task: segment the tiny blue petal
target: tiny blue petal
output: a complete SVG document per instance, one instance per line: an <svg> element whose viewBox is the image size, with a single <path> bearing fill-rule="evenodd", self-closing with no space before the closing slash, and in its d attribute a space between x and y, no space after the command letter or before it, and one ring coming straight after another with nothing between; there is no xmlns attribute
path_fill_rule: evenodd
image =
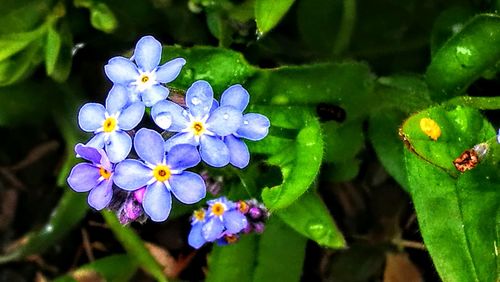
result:
<svg viewBox="0 0 500 282"><path fill-rule="evenodd" d="M242 85L237 84L232 86L225 90L221 96L221 106L226 106L226 105L235 107L237 109L241 112L243 112L247 106L249 102L250 97L248 91L241 86Z"/></svg>
<svg viewBox="0 0 500 282"><path fill-rule="evenodd" d="M132 141L130 136L126 133L122 131L115 131L109 135L109 142L105 144L105 149L108 155L109 160L114 163L118 163L126 158L130 152L132 147Z"/></svg>
<svg viewBox="0 0 500 282"><path fill-rule="evenodd" d="M143 207L146 214L154 221L159 222L164 221L168 218L171 208L172 201L170 193L167 188L163 182L156 181L152 184L147 186L143 201Z"/></svg>
<svg viewBox="0 0 500 282"><path fill-rule="evenodd" d="M109 60L107 65L105 65L105 72L109 79L114 83L118 84L127 85L132 82L136 80L139 75L136 65L128 59L123 57L114 57Z"/></svg>
<svg viewBox="0 0 500 282"><path fill-rule="evenodd" d="M172 147L170 151L168 152L167 157L166 163L170 166L171 169L180 170L184 170L196 166L201 160L200 155L196 147L188 144L180 144Z"/></svg>
<svg viewBox="0 0 500 282"><path fill-rule="evenodd" d="M137 155L143 160L150 164L155 165L162 163L165 157L164 141L160 134L156 131L144 128L141 128L136 134L134 138L134 145Z"/></svg>
<svg viewBox="0 0 500 282"><path fill-rule="evenodd" d="M229 233L235 234L239 232L244 229L247 225L247 220L245 216L240 212L237 210L232 210L232 211L225 212L223 217L225 227Z"/></svg>
<svg viewBox="0 0 500 282"><path fill-rule="evenodd" d="M80 143L75 146L75 153L77 154L84 159L90 161L95 164L99 164L101 161L101 157L102 159L101 153L95 148L90 146L86 146Z"/></svg>
<svg viewBox="0 0 500 282"><path fill-rule="evenodd" d="M113 194L112 185L112 181L108 180L104 180L95 187L95 188L90 191L88 198L88 204L92 207L97 210L100 210L108 206L111 201Z"/></svg>
<svg viewBox="0 0 500 282"><path fill-rule="evenodd" d="M224 142L229 150L230 154L230 162L232 165L241 169L247 166L249 162L250 158L250 154L247 145L241 140L233 135L229 135L224 138Z"/></svg>
<svg viewBox="0 0 500 282"><path fill-rule="evenodd" d="M193 134L191 133L186 132L182 132L176 134L170 138L165 141L165 149L166 151L170 151L173 146L181 144L187 144L195 146L199 145L199 144L195 139Z"/></svg>
<svg viewBox="0 0 500 282"><path fill-rule="evenodd" d="M201 177L197 174L192 172L185 171L180 174L173 174L168 181L171 187L171 191L177 199L183 203L188 204L192 204L197 202L204 198L206 194L206 190L205 183Z"/></svg>
<svg viewBox="0 0 500 282"><path fill-rule="evenodd" d="M205 240L209 242L212 242L219 238L224 230L224 225L220 220L220 219L216 217L212 217L203 225L202 230L202 235Z"/></svg>
<svg viewBox="0 0 500 282"><path fill-rule="evenodd" d="M156 71L156 80L162 83L168 83L174 80L179 74L182 68L185 64L186 60L182 58L176 58L172 60L171 60L159 67Z"/></svg>
<svg viewBox="0 0 500 282"><path fill-rule="evenodd" d="M222 167L228 164L230 160L230 154L228 149L224 142L216 137L203 135L200 140L200 153L202 160L211 166L216 167Z"/></svg>
<svg viewBox="0 0 500 282"><path fill-rule="evenodd" d="M114 183L120 188L129 191L133 191L146 185L153 177L152 170L141 162L137 160L127 159L117 164L114 172L113 179Z"/></svg>
<svg viewBox="0 0 500 282"><path fill-rule="evenodd" d="M123 130L131 130L137 126L142 119L144 114L145 108L144 104L140 102L135 102L126 107L121 113L118 117L118 126Z"/></svg>
<svg viewBox="0 0 500 282"><path fill-rule="evenodd" d="M106 99L106 109L110 114L114 114L121 111L127 104L129 101L129 95L128 90L125 86L117 84L114 84L110 91L109 91L108 95Z"/></svg>
<svg viewBox="0 0 500 282"><path fill-rule="evenodd" d="M105 119L105 113L106 111L103 105L95 103L87 103L80 109L78 117L78 122L81 129L87 132L93 132L102 127Z"/></svg>
<svg viewBox="0 0 500 282"><path fill-rule="evenodd" d="M150 107L154 106L156 103L167 98L169 94L169 90L165 87L161 85L157 84L152 86L145 90L142 94L142 100L145 105L145 106Z"/></svg>
<svg viewBox="0 0 500 282"><path fill-rule="evenodd" d="M79 192L86 192L90 190L95 187L98 183L98 181L101 176L99 172L99 168L94 165L87 163L79 163L73 167L67 180L68 184L74 191Z"/></svg>
<svg viewBox="0 0 500 282"><path fill-rule="evenodd" d="M194 224L192 227L188 236L188 242L190 246L197 249L201 248L206 242L202 235L202 229L203 225L200 221L200 223Z"/></svg>
<svg viewBox="0 0 500 282"><path fill-rule="evenodd" d="M243 121L241 126L236 132L238 136L254 141L260 140L267 136L270 125L269 119L263 115L255 113L248 113L243 116Z"/></svg>
<svg viewBox="0 0 500 282"><path fill-rule="evenodd" d="M190 112L195 118L200 119L204 117L209 113L213 103L213 92L212 88L208 82L200 80L193 83L188 89L186 93L186 104L188 107Z"/></svg>
<svg viewBox="0 0 500 282"><path fill-rule="evenodd" d="M155 69L158 65L160 61L162 48L161 43L151 36L144 36L137 42L135 50L133 56L133 58L141 70L145 72L150 72Z"/></svg>
<svg viewBox="0 0 500 282"><path fill-rule="evenodd" d="M206 123L207 129L215 133L220 136L224 136L235 133L242 124L243 116L239 110L231 106L222 106L214 110L211 114Z"/></svg>
<svg viewBox="0 0 500 282"><path fill-rule="evenodd" d="M162 129L167 130L174 132L179 132L188 127L189 121L187 117L187 112L179 105L167 100L162 100L164 101L160 101L153 106L151 110L151 115L156 124Z"/></svg>

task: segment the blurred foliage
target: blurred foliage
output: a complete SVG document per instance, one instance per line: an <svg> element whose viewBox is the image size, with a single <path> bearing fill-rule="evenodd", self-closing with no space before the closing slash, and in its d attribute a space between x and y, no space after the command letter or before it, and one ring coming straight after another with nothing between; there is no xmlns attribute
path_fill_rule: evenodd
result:
<svg viewBox="0 0 500 282"><path fill-rule="evenodd" d="M272 124L269 136L260 142L247 142L252 154L252 164L246 170L223 169L225 193L230 190L230 197L257 197L273 212L263 235L242 236L238 243L201 250L191 267L200 272L207 260L206 279L210 281L266 281L280 277L287 281L299 281L304 273L311 273L311 249L320 248L327 258L335 251L339 254L322 265L323 278L338 281L365 281L381 277L386 253L404 250L397 242L404 240L399 221L392 232L372 245L360 244L359 230L351 232L349 223L345 223L355 208L346 208L344 197L337 201L344 210L338 208L329 197L335 185L348 185L353 191L368 190L376 184L365 186L373 163L378 163L409 196L413 204L424 244L442 281L498 281L500 277L498 250L500 235L499 147L495 129L500 123L496 110L500 109L498 69L500 65L500 1L478 0L417 1L379 0L152 0L146 1L120 0L2 0L0 11L0 130L24 132L22 136L5 136L0 154L0 193L11 189L5 171L12 172L22 147L10 148L20 140L56 139L65 147L53 156L59 163L38 173L52 176L50 190L37 193L53 195L58 202L51 210L15 211L20 219L39 212L45 218L26 223L28 227L0 236L2 251L0 264L10 266L34 256L63 249L71 233L89 213L84 197L69 190L65 180L76 159L72 148L89 137L79 134L76 121L77 110L85 100L102 102L111 85L104 76L103 67L110 57L120 54L129 55L134 43L143 35L152 34L164 43L163 60L181 56L187 61L179 77L169 85L182 94L195 80L209 80L217 97L231 84L241 84L251 93L251 104L246 111L267 114ZM104 219L120 254L111 250L95 260L61 267L48 275L58 281L80 281L88 277L112 281L134 280L140 269L158 281L167 281L162 266L144 245L145 239L140 226L121 227L112 213L102 212ZM479 143L487 143L488 150L471 170L460 172L452 164L456 158ZM196 206L182 206L170 220L183 220L174 237L187 237L188 215ZM439 127L439 134L431 138L421 125L422 118L431 118ZM143 228L153 233L161 226L146 223ZM387 206L393 205L390 195L383 195ZM20 201L33 195L21 190Z"/></svg>

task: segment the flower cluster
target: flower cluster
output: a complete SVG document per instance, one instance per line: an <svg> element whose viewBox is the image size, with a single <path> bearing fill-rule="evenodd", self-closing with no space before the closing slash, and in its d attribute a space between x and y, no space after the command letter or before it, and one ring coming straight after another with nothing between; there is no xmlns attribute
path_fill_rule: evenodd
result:
<svg viewBox="0 0 500 282"><path fill-rule="evenodd" d="M248 149L242 139L259 140L267 135L270 123L266 116L255 113L243 113L249 103L249 93L240 85L233 85L223 92L219 104L210 85L207 81L195 81L187 90L184 101L176 103L168 99L169 89L166 84L176 79L186 62L184 58L176 58L161 65L162 46L153 36L145 36L138 41L131 58L113 57L104 68L106 75L113 83L104 105L97 103L88 103L82 106L78 115L78 124L82 130L94 134L86 144L77 144L75 148L76 155L88 161L75 165L67 180L70 187L77 192L89 192L88 204L97 210L107 208L115 211L122 224L149 219L159 222L167 219L171 209L173 196L182 203L191 204L198 202L206 196L207 186L204 179L197 173L188 171L202 162L214 167L222 167L230 164L241 169L248 165L250 157ZM225 216L218 216L219 222L212 221L213 229L210 234L215 236L220 227L236 234L248 224L240 221L237 226L230 225L236 220L230 210L232 205L221 202ZM151 107L150 114L155 124L163 130L172 132L171 137L166 139L156 130L138 127L144 117L146 107ZM243 220L243 214L238 213Z"/></svg>
<svg viewBox="0 0 500 282"><path fill-rule="evenodd" d="M265 222L269 216L269 213L265 207L254 199L247 201L241 200L237 202L230 201L224 197L221 197L207 202L208 207L194 211L191 223L192 227L188 237L188 242L190 246L198 249L207 242L216 242L223 245L233 243L237 241L241 232L246 234L252 232L259 233L263 233Z"/></svg>

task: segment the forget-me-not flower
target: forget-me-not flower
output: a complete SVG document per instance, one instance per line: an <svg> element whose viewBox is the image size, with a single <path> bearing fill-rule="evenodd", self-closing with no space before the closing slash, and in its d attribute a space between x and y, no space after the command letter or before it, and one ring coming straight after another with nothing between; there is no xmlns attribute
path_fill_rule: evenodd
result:
<svg viewBox="0 0 500 282"><path fill-rule="evenodd" d="M220 197L220 198L208 201L208 216L201 230L201 234L206 241L212 242L219 238L225 234L236 234L245 228L248 224L247 219L239 210L236 203L228 200L224 197Z"/></svg>
<svg viewBox="0 0 500 282"><path fill-rule="evenodd" d="M178 133L166 141L165 146L167 151L177 144L189 144L200 147L200 152L202 160L208 164L215 167L221 167L227 165L230 160L230 155L229 150L221 139L221 137L235 133L242 123L242 112L230 105L221 106L212 111L217 104L213 97L213 91L209 83L205 81L197 81L187 90L186 97L187 110L170 101L159 101L152 109L151 114L156 124L163 129Z"/></svg>
<svg viewBox="0 0 500 282"><path fill-rule="evenodd" d="M154 221L162 221L166 220L170 212L172 200L171 193L181 202L187 204L192 204L197 202L206 196L206 188L205 183L199 174L183 170L197 165L200 161L200 157L198 152L194 146L185 144L175 146L166 154L164 147L164 141L160 134L153 130L142 128L136 134L134 138L134 147L137 154L142 161L132 159L128 159L121 162L116 166L115 171L114 181L117 186L128 191L134 191L146 185L146 189L142 202L144 210L149 217Z"/></svg>
<svg viewBox="0 0 500 282"><path fill-rule="evenodd" d="M230 154L230 163L236 167L243 168L248 165L250 158L248 147L241 139L242 138L248 139L254 141L260 140L267 136L270 125L269 119L264 115L256 113L248 113L243 115L243 119L241 125L234 134L231 134L223 138L224 142L229 150ZM241 85L237 84L230 87L222 93L220 103L221 107L226 106L231 106L243 113L249 102L249 93Z"/></svg>
<svg viewBox="0 0 500 282"><path fill-rule="evenodd" d="M86 103L80 110L78 117L79 125L83 131L95 133L95 136L86 144L99 149L104 147L111 162L117 163L125 159L131 150L132 144L131 137L124 131L133 129L141 120L144 114L144 105L139 102L128 104L127 90L122 85L115 85L110 91L106 100L106 107L97 103Z"/></svg>
<svg viewBox="0 0 500 282"><path fill-rule="evenodd" d="M108 206L113 196L113 191L112 187L113 183L113 165L109 160L106 154L102 149L98 149L80 144L75 145L75 152L82 158L91 162L92 163L80 163L73 167L67 180L68 184L75 192L86 192L90 191L88 198L88 204L97 210L100 210Z"/></svg>
<svg viewBox="0 0 500 282"><path fill-rule="evenodd" d="M148 107L153 106L156 102L166 99L169 93L169 89L160 84L172 82L179 74L186 61L182 58L176 58L167 62L159 67L159 64L161 59L162 49L161 43L151 36L144 36L137 42L133 56L129 59L119 56L111 58L105 68L105 72L109 79L114 83L126 86L130 92L130 98L132 102L140 100Z"/></svg>
<svg viewBox="0 0 500 282"><path fill-rule="evenodd" d="M198 249L202 246L207 242L203 237L201 234L202 228L204 224L206 221L207 216L207 212L206 210L202 208L194 211L193 214L191 222L192 227L188 236L188 241L189 245L197 249Z"/></svg>

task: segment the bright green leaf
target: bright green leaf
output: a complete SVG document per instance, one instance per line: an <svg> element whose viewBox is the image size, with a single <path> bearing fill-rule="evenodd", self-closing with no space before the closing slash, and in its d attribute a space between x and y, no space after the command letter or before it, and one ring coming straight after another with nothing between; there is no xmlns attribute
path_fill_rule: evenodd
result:
<svg viewBox="0 0 500 282"><path fill-rule="evenodd" d="M435 54L426 72L427 81L433 90L433 98L440 101L445 100L465 92L466 88L479 77L489 68L493 67L500 59L500 17L492 14L483 14L475 17L466 24L461 31L450 38Z"/></svg>
<svg viewBox="0 0 500 282"><path fill-rule="evenodd" d="M141 239L131 228L120 224L115 214L109 211L103 211L102 214L106 222L113 232L118 241L120 242L130 256L136 260L140 267L150 274L158 281L167 281L161 267L148 250Z"/></svg>
<svg viewBox="0 0 500 282"><path fill-rule="evenodd" d="M90 20L93 27L104 32L108 33L112 33L118 26L118 22L114 14L105 3L100 2L90 7Z"/></svg>
<svg viewBox="0 0 500 282"><path fill-rule="evenodd" d="M268 32L275 27L290 8L294 2L294 0L282 0L278 1L272 0L256 0L255 7L255 15L258 31L260 34L264 34Z"/></svg>
<svg viewBox="0 0 500 282"><path fill-rule="evenodd" d="M276 214L288 225L296 231L308 238L315 241L320 245L332 248L342 248L346 247L346 243L342 234L338 229L326 206L319 196L314 192L308 192L287 208L275 211Z"/></svg>
<svg viewBox="0 0 500 282"><path fill-rule="evenodd" d="M25 48L31 43L41 37L46 31L46 25L43 25L32 31L19 33L15 33L3 35L0 35L0 62L4 60L17 53Z"/></svg>
<svg viewBox="0 0 500 282"><path fill-rule="evenodd" d="M45 47L45 61L46 71L49 76L54 72L55 67L61 48L62 42L60 34L53 27L49 27L47 33L47 37Z"/></svg>
<svg viewBox="0 0 500 282"><path fill-rule="evenodd" d="M23 50L12 56L7 59L0 62L0 86L4 86L11 85L27 77L41 61L43 59L40 55L43 51L43 45L42 38L34 41L28 46Z"/></svg>

